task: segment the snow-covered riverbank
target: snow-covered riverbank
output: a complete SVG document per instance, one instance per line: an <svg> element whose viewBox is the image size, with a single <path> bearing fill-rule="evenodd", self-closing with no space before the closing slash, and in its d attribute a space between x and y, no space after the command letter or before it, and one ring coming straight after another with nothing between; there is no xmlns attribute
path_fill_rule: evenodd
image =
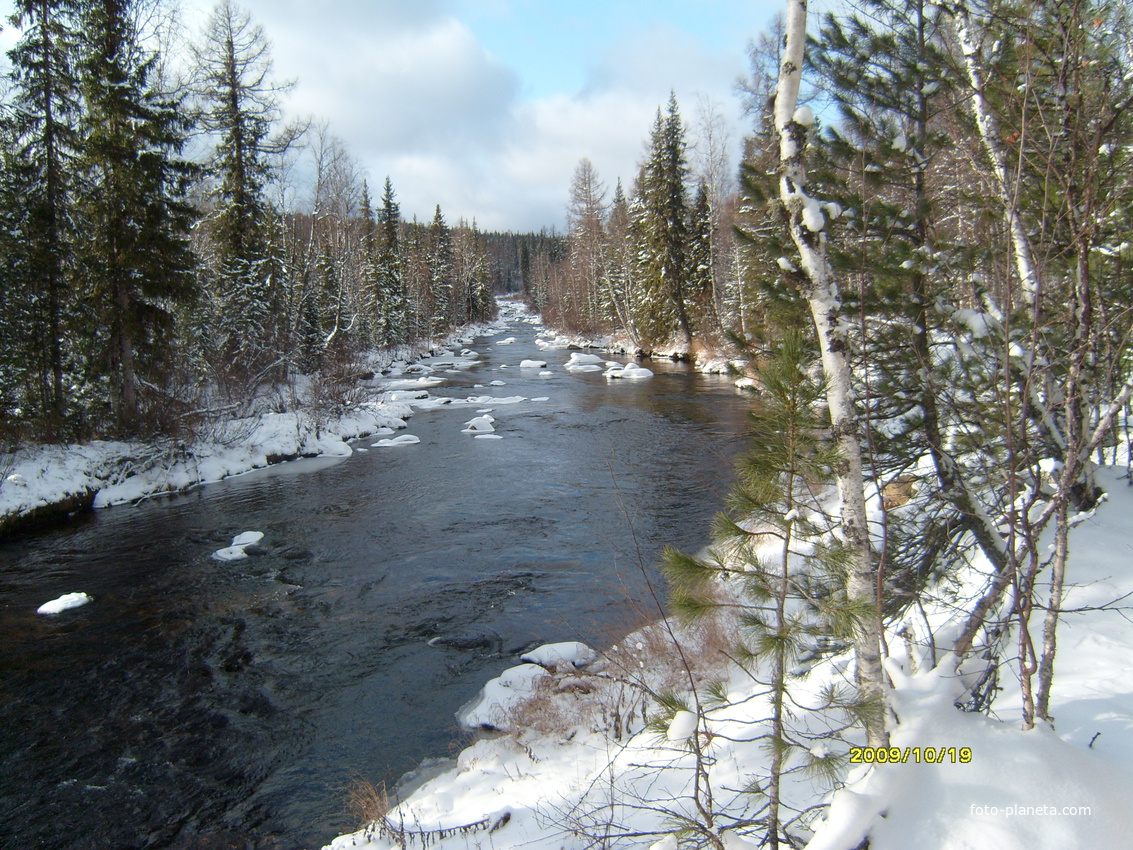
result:
<svg viewBox="0 0 1133 850"><path fill-rule="evenodd" d="M455 763L418 787L408 785L402 800L369 828L336 839L329 848L527 848L637 847L664 850L704 844L690 826L699 823L719 835L726 850L761 847L762 796L752 792L767 772L767 690L721 657L721 632L692 632L660 623L629 636L592 659L580 648L516 658L517 665L486 685L480 699L461 712L462 723L499 729L463 751ZM979 570L937 588L922 617L891 626L889 670L898 720L891 733L898 760L851 768L836 793L813 777L796 774L784 788L785 802L800 815L790 832L812 850L853 850L868 834L872 850L961 850L1058 850L1125 847L1133 830L1133 812L1125 802L1133 793L1133 684L1129 675L1133 630L1125 608L1133 583L1127 564L1132 541L1126 523L1133 510L1133 493L1117 472L1103 471L1101 480L1111 497L1073 528L1072 588L1065 606L1052 707L1058 728L1020 731L1016 688L1007 686L990 716L959 711L953 704L965 680L948 664L936 668L930 634L944 641L983 584ZM791 691L801 707L830 687L852 683L852 660L840 654L800 671ZM675 714L647 694L669 689L689 693L684 662L704 678L720 677L714 690L727 700ZM830 714L796 711L796 721L816 737L811 756L824 757L828 748L846 750L846 742L819 741Z"/></svg>
<svg viewBox="0 0 1133 850"><path fill-rule="evenodd" d="M415 363L429 354L469 343L474 337L502 333L517 316L526 314L519 305L507 301L499 322L469 327L433 346L399 353L405 360L378 352L370 359L387 364L381 377L359 387L360 401L346 409L331 411L319 407L300 383L289 391L288 411L278 412L278 397L250 401L244 414L212 423L198 435L184 440L158 442L130 441L96 441L86 444L25 447L0 458L0 532L23 523L184 490L294 458L345 456L351 454L350 440L404 428L413 409L388 392L390 384L405 375L407 385L420 384L422 379L409 377L422 371Z"/></svg>

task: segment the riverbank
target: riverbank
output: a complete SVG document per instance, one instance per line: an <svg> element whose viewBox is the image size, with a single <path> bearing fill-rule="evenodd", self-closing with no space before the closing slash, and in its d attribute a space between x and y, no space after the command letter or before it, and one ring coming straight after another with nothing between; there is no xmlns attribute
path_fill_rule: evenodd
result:
<svg viewBox="0 0 1133 850"><path fill-rule="evenodd" d="M872 850L941 850L994 846L1002 850L1066 850L1126 846L1133 816L1125 802L1133 791L1133 687L1127 674L1133 634L1123 601L1133 594L1133 577L1125 567L1133 493L1119 471L1106 469L1098 477L1110 498L1078 521L1072 530L1070 574L1073 584L1064 606L1052 709L1058 725L1021 731L1017 687L1004 687L989 716L953 705L973 673L938 661L936 640L944 647L985 585L990 567L980 563L935 587L917 616L888 626L888 666L897 720L890 731L899 759L850 767L835 784L822 781L821 762L844 761L856 736L835 734L845 720L841 712L817 710L828 693L853 686L852 656L844 653L801 664L792 677L792 768L782 799L795 845L810 850L852 850L868 835ZM768 761L768 689L723 656L735 624L722 621L691 631L663 621L620 640L592 661L575 648L566 659L528 654L483 689L481 696L458 715L463 723L494 728L423 784L410 783L365 829L336 839L327 850L382 850L419 845L444 850L473 847L646 847L661 850L704 845L711 834L727 850L761 847ZM698 704L688 686L713 681ZM1006 658L999 675L1010 679L1014 664Z"/></svg>
<svg viewBox="0 0 1133 850"><path fill-rule="evenodd" d="M473 337L497 333L505 326L499 322L465 327L445 339L394 352L373 352L366 359L377 377L357 384L355 402L347 407L331 408L319 404L303 375L286 388L246 401L244 413L212 421L188 439L157 441L93 441L88 444L27 446L0 457L0 537L43 526L82 512L179 492L296 458L349 456L352 451L347 441L406 428L411 406L384 398L386 379L413 373L417 361L446 348L469 343Z"/></svg>

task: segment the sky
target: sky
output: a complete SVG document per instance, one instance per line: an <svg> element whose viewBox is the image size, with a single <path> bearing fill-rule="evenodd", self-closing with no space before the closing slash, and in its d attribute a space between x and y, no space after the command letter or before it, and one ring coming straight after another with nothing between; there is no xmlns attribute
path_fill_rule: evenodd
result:
<svg viewBox="0 0 1133 850"><path fill-rule="evenodd" d="M571 177L581 157L589 157L611 192L619 176L629 190L656 112L675 91L684 118L693 131L706 102L728 119L734 153L747 126L733 84L747 69L746 46L784 5L778 0L248 0L238 0L271 41L276 79L296 81L283 103L288 116L324 122L357 161L375 196L388 175L407 218L431 219L437 203L449 222L475 219L482 230L563 229ZM215 0L182 0L183 20L190 37L202 29ZM0 47L9 49L16 34L6 26ZM0 10L11 10L11 0L0 0Z"/></svg>

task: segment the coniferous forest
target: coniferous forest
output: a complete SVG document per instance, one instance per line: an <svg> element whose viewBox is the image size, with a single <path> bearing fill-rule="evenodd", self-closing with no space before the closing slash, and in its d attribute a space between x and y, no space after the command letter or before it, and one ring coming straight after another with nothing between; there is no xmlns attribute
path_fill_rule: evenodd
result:
<svg viewBox="0 0 1133 850"><path fill-rule="evenodd" d="M184 56L164 53L163 11L145 0L19 2L11 22L23 35L12 53L0 120L3 165L0 210L0 415L5 443L177 434L192 426L195 412L241 404L263 387L303 373L329 386L357 371L357 353L431 339L463 324L494 315L493 289L506 285L476 223L447 221L439 206L430 222L403 221L393 184L371 187L348 151L326 126L283 124L278 101L288 86L274 80L268 37L235 3L222 2ZM305 186L291 177L301 156L314 164Z"/></svg>

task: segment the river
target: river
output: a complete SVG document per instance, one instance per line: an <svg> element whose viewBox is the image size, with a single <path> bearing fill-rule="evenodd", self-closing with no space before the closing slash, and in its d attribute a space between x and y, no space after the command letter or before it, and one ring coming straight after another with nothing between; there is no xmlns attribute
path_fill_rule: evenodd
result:
<svg viewBox="0 0 1133 850"><path fill-rule="evenodd" d="M536 326L516 318L504 332L473 342L480 363L447 378L434 396L494 395L548 400L421 410L408 421L419 445L374 449L375 438L356 441L348 459L296 461L198 488L184 495L93 512L52 530L0 543L0 846L18 848L316 848L356 826L345 807L346 789L356 779L390 783L424 759L451 755L463 741L452 714L523 649L546 641L581 640L599 647L656 614L657 554L666 543L691 552L706 544L710 521L732 479L731 460L742 447L744 400L724 377L700 375L682 364L653 360L654 379L610 382L601 373L569 374L561 369L569 352L535 347ZM211 553L249 529L264 532L264 554L228 564L211 560ZM35 608L60 594L82 589L95 603L55 616L38 616ZM478 440L460 431L477 410L491 408L500 440ZM548 361L551 378L517 365L528 357Z"/></svg>

